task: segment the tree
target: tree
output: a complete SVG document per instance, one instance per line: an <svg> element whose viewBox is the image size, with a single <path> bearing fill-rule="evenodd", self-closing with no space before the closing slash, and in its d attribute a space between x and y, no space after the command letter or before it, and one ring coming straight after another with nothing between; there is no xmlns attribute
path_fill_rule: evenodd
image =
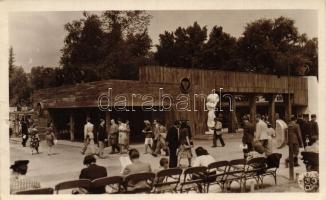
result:
<svg viewBox="0 0 326 200"><path fill-rule="evenodd" d="M11 77L14 69L14 64L15 60L14 56L13 47L10 47L9 50L9 77Z"/></svg>
<svg viewBox="0 0 326 200"><path fill-rule="evenodd" d="M305 35L299 35L297 28L294 25L294 20L283 17L279 17L274 20L266 19L261 19L247 24L242 37L240 37L238 43L242 66L243 66L245 71L250 71L259 73L263 73L283 75L291 74L289 75L308 75L308 71L302 70L311 64L311 69L316 69L317 61L314 65L312 60L316 60L317 45L312 41L307 39ZM311 74L317 75L316 70L312 70ZM311 54L307 52L315 52ZM304 50L308 48L308 51Z"/></svg>
<svg viewBox="0 0 326 200"><path fill-rule="evenodd" d="M61 50L63 54L62 55L60 63L67 68L83 64L96 64L100 63L103 58L104 54L103 44L104 37L104 33L101 27L102 23L97 15L90 15L84 11L83 16L87 19L82 19L78 21L74 21L65 25L65 30L69 32L65 40L65 47Z"/></svg>
<svg viewBox="0 0 326 200"><path fill-rule="evenodd" d="M230 34L223 32L223 28L221 27L214 26L209 36L209 40L204 45L201 55L201 59L200 63L204 68L213 69L236 70L238 65L237 62L237 42L236 38L232 37Z"/></svg>
<svg viewBox="0 0 326 200"><path fill-rule="evenodd" d="M26 106L30 104L30 98L32 90L30 86L27 74L24 71L22 67L14 67L12 70L12 74L10 78L9 79L9 102L11 106Z"/></svg>
<svg viewBox="0 0 326 200"><path fill-rule="evenodd" d="M62 72L59 76L64 79L63 84L72 84L78 82L86 82L99 80L116 78L123 79L136 79L138 76L138 66L142 65L148 62L151 45L151 40L148 35L147 28L151 16L143 11L106 11L100 17L95 14L90 15L84 11L83 18L66 24L65 28L68 33L65 39L65 45L63 49L61 58Z"/></svg>
<svg viewBox="0 0 326 200"><path fill-rule="evenodd" d="M186 67L188 68L193 67L197 67L201 66L200 60L200 56L204 46L204 43L207 38L207 31L206 27L201 28L197 22L194 22L193 26L190 26L186 28L178 27L175 31L171 33L167 32L159 35L160 39L160 44L155 47L157 47L157 51L154 56L158 63L162 65L172 65L178 67Z"/></svg>
<svg viewBox="0 0 326 200"><path fill-rule="evenodd" d="M154 58L160 65L167 66L175 66L176 54L174 48L174 42L175 38L174 37L174 33L172 32L165 31L164 34L160 34L159 37L159 45L156 45L157 50L154 54Z"/></svg>

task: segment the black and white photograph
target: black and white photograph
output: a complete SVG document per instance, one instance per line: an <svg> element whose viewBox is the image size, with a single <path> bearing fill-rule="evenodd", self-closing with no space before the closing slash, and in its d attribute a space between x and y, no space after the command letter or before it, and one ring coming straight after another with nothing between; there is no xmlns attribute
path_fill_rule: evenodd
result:
<svg viewBox="0 0 326 200"><path fill-rule="evenodd" d="M6 70L8 94L7 132L2 132L8 145L8 155L2 152L1 161L8 162L1 171L8 174L6 184L7 192L3 188L1 193L14 197L20 195L73 195L88 195L97 194L110 196L129 194L152 194L163 198L165 194L216 194L265 193L320 194L320 184L319 141L322 111L320 87L321 77L320 30L321 10L296 8L233 9L197 8L151 9L120 9L103 6L97 9L48 9L9 10L7 14L8 44L6 48Z"/></svg>

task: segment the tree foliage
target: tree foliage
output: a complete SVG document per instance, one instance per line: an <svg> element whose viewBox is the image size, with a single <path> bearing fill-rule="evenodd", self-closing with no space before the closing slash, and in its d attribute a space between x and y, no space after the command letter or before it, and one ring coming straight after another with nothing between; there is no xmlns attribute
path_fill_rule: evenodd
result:
<svg viewBox="0 0 326 200"><path fill-rule="evenodd" d="M317 61L317 48L316 39L308 40L305 35L300 35L294 24L294 20L283 17L279 17L274 20L266 19L261 19L248 24L245 29L243 36L239 38L238 47L239 45L239 52L242 60L242 64L246 71L250 71L262 73L285 75L289 74L292 75L317 75L316 71L317 65L316 59Z"/></svg>
<svg viewBox="0 0 326 200"><path fill-rule="evenodd" d="M100 16L83 12L83 18L66 24L65 29L68 33L65 39L65 45L62 51L61 62L63 83L68 84L72 84L78 82L86 82L98 80L117 78L124 79L137 79L138 75L138 67L147 63L149 58L151 45L151 40L148 35L147 28L151 16L143 11L106 11Z"/></svg>
<svg viewBox="0 0 326 200"><path fill-rule="evenodd" d="M207 31L206 27L201 28L196 22L193 25L186 28L179 27L173 32L165 32L159 35L159 44L156 46L157 50L154 54L154 58L160 65L191 68L216 69L272 74L283 75L311 75L318 76L318 46L316 38L310 39L304 34L300 35L293 20L284 17L280 17L275 19L260 19L247 24L241 37L237 39L227 33L223 32L223 28L217 26L213 27L207 40Z"/></svg>

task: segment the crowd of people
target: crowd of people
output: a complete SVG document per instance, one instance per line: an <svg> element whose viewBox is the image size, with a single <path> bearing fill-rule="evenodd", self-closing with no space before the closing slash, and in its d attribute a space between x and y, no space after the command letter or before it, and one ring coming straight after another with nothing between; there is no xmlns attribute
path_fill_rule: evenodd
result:
<svg viewBox="0 0 326 200"><path fill-rule="evenodd" d="M130 131L129 121L120 119L111 119L108 134L104 118L101 119L96 134L98 144L96 145L94 139L94 126L91 122L91 118L87 118L84 128L84 145L81 152L85 155L83 163L86 167L81 170L79 178L93 180L99 178L108 176L107 168L96 164L96 155L100 158L106 158L104 151L105 146L111 146L111 150L110 154L119 153L128 153L129 163L121 169L121 175L126 176L130 174L145 172L152 172L164 169L180 167L182 159L187 159L188 163L188 167L203 166L207 166L211 163L216 161L205 148L200 146L195 149L195 157L193 154L194 143L192 137L189 121L175 121L172 127L166 128L162 120L154 120L152 123L148 120L144 120L144 128L141 134L144 134L144 154L150 153L153 157L161 156L159 163L160 169L153 170L151 163L140 161L141 153L136 148L131 148L129 143ZM263 154L267 157L272 154L275 148L273 141L276 136L275 130L267 118L257 113L254 123L248 115L243 116L243 130L242 143L244 158L248 159L252 152ZM299 148L304 147L306 151L312 151L318 153L318 124L316 120L316 115L312 114L311 121L304 119L302 115L297 116L292 116L286 127L285 139L284 143L293 145L294 166L299 166L298 161ZM28 160L18 160L12 166L11 193L24 190L38 188L40 187L39 182L24 178L27 171ZM22 145L26 146L27 137L31 136L31 146L38 154L39 139L37 130L35 124L31 123L30 127L26 126L23 119L22 124ZM219 139L222 147L226 146L222 137L222 124L220 118L215 118L215 122L213 140L213 147L217 147L217 139ZM55 143L55 137L52 126L49 125L45 138L48 145L48 154L51 154L52 148ZM91 193L101 193L105 192L105 188L92 188ZM276 121L280 118L276 114ZM136 183L137 187L143 183ZM290 159L286 159L287 165Z"/></svg>
<svg viewBox="0 0 326 200"><path fill-rule="evenodd" d="M284 137L284 144L290 145L290 143L293 147L294 166L296 167L299 166L298 159L299 152L299 148L305 148L306 151L313 151L317 153L318 139L319 132L318 131L318 124L316 120L316 115L312 113L311 117L311 121L308 121L306 117L305 120L302 115L296 116L292 115L288 123L285 128ZM273 140L275 140L276 134L275 130L272 125L268 120L268 118L264 117L257 113L255 123L250 123L250 116L247 115L243 116L243 137L242 137L244 157L248 157L249 153L253 151L263 154L263 153L267 156L273 153L275 148ZM289 160L287 157L286 162L286 167L288 167ZM280 115L276 114L276 121L279 120L279 116Z"/></svg>
<svg viewBox="0 0 326 200"><path fill-rule="evenodd" d="M26 115L22 116L20 120L18 120L19 128L18 133L21 135L22 141L21 143L23 147L27 147L27 143L29 140L29 147L30 145L32 156L35 152L35 154L39 154L40 152L39 148L40 146L40 134L35 122L30 116L24 116ZM49 155L53 155L52 150L57 140L52 127L52 123L50 122L47 127L46 130L45 135L45 139L47 146L47 154Z"/></svg>

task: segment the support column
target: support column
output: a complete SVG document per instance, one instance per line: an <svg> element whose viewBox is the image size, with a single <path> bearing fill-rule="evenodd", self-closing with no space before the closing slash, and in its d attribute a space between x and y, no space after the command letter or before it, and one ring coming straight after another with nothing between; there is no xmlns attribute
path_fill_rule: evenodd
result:
<svg viewBox="0 0 326 200"><path fill-rule="evenodd" d="M250 119L251 123L254 123L255 125L256 111L256 94L250 94L249 97L249 105L250 115Z"/></svg>
<svg viewBox="0 0 326 200"><path fill-rule="evenodd" d="M289 122L292 114L292 96L289 94L284 95L285 97L285 118L287 122Z"/></svg>
<svg viewBox="0 0 326 200"><path fill-rule="evenodd" d="M230 100L231 106L230 104L229 110L230 108L229 113L229 120L230 120L228 128L228 132L231 133L236 133L237 124L236 113L236 105L235 96L233 95Z"/></svg>
<svg viewBox="0 0 326 200"><path fill-rule="evenodd" d="M72 141L74 141L74 133L75 121L73 116L73 112L71 112L69 118L69 125L70 139Z"/></svg>
<svg viewBox="0 0 326 200"><path fill-rule="evenodd" d="M269 104L268 111L269 121L272 125L273 128L275 128L275 102L276 95L275 94L272 94L268 95L268 100Z"/></svg>

